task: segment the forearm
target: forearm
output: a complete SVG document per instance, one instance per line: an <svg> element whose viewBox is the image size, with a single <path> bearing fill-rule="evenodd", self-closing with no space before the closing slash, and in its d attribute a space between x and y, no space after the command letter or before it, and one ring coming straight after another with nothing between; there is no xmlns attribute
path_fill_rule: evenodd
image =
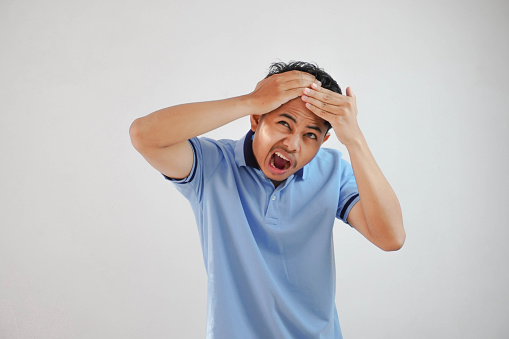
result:
<svg viewBox="0 0 509 339"><path fill-rule="evenodd" d="M405 233L403 225L401 208L396 195L389 183L378 166L372 154L362 133L353 142L347 145L347 147L359 191L360 201L370 236L375 243L381 247L390 248L398 248L402 246L405 239Z"/></svg>
<svg viewBox="0 0 509 339"><path fill-rule="evenodd" d="M360 196L360 203L354 205L348 217L348 222L373 243L384 250L397 250L402 246L405 239L405 232L403 226L401 210L397 197L375 161L357 122L357 110L356 97L351 88L346 87L346 96L312 84L310 89L304 89L302 98L306 103L306 107L318 116L324 119L330 123L339 141L347 147L350 157Z"/></svg>
<svg viewBox="0 0 509 339"><path fill-rule="evenodd" d="M213 130L237 119L246 116L256 114L265 114L294 98L302 95L302 90L310 86L316 79L312 75L298 71L292 71L275 75L264 79L258 83L254 91L246 95L222 100L185 104L171 107L160 110L134 121L130 129L131 137L136 148L164 148L175 145L192 138Z"/></svg>
<svg viewBox="0 0 509 339"><path fill-rule="evenodd" d="M157 147L161 148L171 146L208 132L244 116L252 114L248 96L240 96L228 99L213 101L183 104L162 109L148 115L135 120L131 127L131 135L135 134L134 139L136 139L139 147Z"/></svg>

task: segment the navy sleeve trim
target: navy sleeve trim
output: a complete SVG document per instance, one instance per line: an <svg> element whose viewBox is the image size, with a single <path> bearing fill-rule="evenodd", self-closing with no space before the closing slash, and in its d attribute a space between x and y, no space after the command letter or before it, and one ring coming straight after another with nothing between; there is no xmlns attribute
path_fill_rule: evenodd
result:
<svg viewBox="0 0 509 339"><path fill-rule="evenodd" d="M193 155L194 159L193 158L194 163L193 168L189 176L189 180L187 181L192 181L195 175L197 168L197 154L196 149L193 142L189 141L191 142L189 142L191 146L193 151Z"/></svg>
<svg viewBox="0 0 509 339"><path fill-rule="evenodd" d="M345 214L348 209L350 205L359 195L360 194L355 194L347 201L340 213L340 219L343 219Z"/></svg>
<svg viewBox="0 0 509 339"><path fill-rule="evenodd" d="M188 141L192 148L193 154L193 166L191 172L187 177L188 178L181 179L177 179L171 178L162 173L161 173L164 177L166 179L175 182L180 182L180 183L184 182L188 182L192 181L196 173L197 167L197 155L195 146L191 140L188 140Z"/></svg>

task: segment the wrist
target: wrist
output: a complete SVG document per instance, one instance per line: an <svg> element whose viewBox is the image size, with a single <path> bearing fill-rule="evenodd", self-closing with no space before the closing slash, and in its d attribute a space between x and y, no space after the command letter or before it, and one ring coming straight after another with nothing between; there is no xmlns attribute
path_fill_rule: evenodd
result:
<svg viewBox="0 0 509 339"><path fill-rule="evenodd" d="M255 114L261 114L259 108L258 110L259 103L258 105L258 101L251 93L244 95L238 97L239 103L239 104L243 106L243 111L245 116L247 116Z"/></svg>
<svg viewBox="0 0 509 339"><path fill-rule="evenodd" d="M249 95L251 94L245 94L247 95L243 95L236 97L230 99L234 102L234 106L236 107L236 111L241 114L242 117L247 116L249 116L253 114L260 114L256 112L256 105L255 100Z"/></svg>
<svg viewBox="0 0 509 339"><path fill-rule="evenodd" d="M347 141L343 143L347 149L349 153L357 151L361 151L367 147L367 142L364 136L360 130L358 133Z"/></svg>

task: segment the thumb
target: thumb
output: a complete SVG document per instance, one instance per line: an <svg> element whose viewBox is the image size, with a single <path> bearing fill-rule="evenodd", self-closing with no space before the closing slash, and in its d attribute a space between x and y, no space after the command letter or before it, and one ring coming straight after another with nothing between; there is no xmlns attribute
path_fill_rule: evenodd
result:
<svg viewBox="0 0 509 339"><path fill-rule="evenodd" d="M354 97L355 99L355 95L351 87L347 87L346 90L346 95L350 97Z"/></svg>

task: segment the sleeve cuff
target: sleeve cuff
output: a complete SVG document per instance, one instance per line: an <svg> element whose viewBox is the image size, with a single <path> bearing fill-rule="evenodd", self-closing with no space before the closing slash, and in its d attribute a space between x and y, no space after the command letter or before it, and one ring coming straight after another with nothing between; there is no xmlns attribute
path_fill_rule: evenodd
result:
<svg viewBox="0 0 509 339"><path fill-rule="evenodd" d="M360 199L360 197L358 193L356 193L356 194L349 198L349 199L344 206L340 213L339 218L344 222L351 226L347 221L348 216L350 211L353 207Z"/></svg>
<svg viewBox="0 0 509 339"><path fill-rule="evenodd" d="M196 172L197 158L196 149L194 144L192 140L188 140L188 141L191 146L193 153L193 165L189 175L186 177L182 179L176 179L169 177L162 173L163 177L173 183L178 184L187 183L193 180L194 177Z"/></svg>

